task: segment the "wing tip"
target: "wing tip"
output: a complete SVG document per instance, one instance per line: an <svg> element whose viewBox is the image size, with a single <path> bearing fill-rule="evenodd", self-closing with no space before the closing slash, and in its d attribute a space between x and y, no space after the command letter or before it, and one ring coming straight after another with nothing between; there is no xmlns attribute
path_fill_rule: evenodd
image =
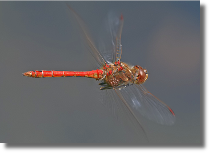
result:
<svg viewBox="0 0 210 153"><path fill-rule="evenodd" d="M121 12L120 20L123 20L123 16Z"/></svg>
<svg viewBox="0 0 210 153"><path fill-rule="evenodd" d="M169 108L169 110L174 117L175 115L175 114L171 108Z"/></svg>

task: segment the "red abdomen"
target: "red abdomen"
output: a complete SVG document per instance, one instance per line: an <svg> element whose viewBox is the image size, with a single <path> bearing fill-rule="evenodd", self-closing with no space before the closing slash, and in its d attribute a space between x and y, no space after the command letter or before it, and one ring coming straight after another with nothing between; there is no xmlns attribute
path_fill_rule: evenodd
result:
<svg viewBox="0 0 210 153"><path fill-rule="evenodd" d="M35 70L36 71L29 71L22 74L25 76L31 77L35 78L54 77L70 77L72 76L79 77L77 76L82 77L88 77L98 79L102 78L103 72L103 70L100 70L96 69L98 70L86 71L52 71L54 70L50 71L43 70L39 71Z"/></svg>

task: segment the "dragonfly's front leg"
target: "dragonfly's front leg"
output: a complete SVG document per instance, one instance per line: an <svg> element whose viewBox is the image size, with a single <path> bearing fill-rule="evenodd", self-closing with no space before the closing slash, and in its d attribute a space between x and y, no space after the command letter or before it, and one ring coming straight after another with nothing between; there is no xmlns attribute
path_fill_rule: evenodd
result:
<svg viewBox="0 0 210 153"><path fill-rule="evenodd" d="M101 85L100 91L101 90L110 89L114 88L110 86L106 83L104 82L102 82L98 84Z"/></svg>

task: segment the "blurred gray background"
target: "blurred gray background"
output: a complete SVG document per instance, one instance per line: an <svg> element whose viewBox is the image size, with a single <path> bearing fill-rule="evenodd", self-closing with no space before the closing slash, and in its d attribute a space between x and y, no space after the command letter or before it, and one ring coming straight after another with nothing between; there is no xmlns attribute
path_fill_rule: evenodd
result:
<svg viewBox="0 0 210 153"><path fill-rule="evenodd" d="M144 138L140 137L133 130L118 122L106 107L101 104L98 82L93 79L81 78L45 78L38 79L23 77L21 73L31 70L76 70L81 71L95 69L94 65L91 61L91 55L86 47L78 29L78 25L64 2L0 2L0 68L1 72L0 87L0 142L15 143L33 143L83 145L134 145L193 146L202 144L202 122L200 108L200 76L201 66L200 35L200 2L67 2L84 20L94 40L104 36L99 33L109 11L116 10L124 14L124 24L122 36L123 53L122 61L147 68L150 77L144 85L149 91L162 100L172 108L176 115L176 123L172 126L165 126L157 124L146 119L141 120L150 142L142 143Z"/></svg>

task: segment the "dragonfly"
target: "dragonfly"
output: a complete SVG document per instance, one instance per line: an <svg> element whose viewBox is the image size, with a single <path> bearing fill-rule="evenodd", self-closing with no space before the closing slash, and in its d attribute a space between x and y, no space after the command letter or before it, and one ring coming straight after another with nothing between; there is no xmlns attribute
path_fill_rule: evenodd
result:
<svg viewBox="0 0 210 153"><path fill-rule="evenodd" d="M140 118L143 116L150 120L160 124L166 125L170 125L174 124L175 120L175 114L171 108L148 91L143 85L148 78L148 73L146 69L138 65L134 66L121 61L122 54L122 50L121 37L123 27L124 19L122 14L118 17L108 17L108 21L109 23L108 27L111 37L111 41L112 47L104 53L98 49L93 42L87 30L83 21L79 15L68 5L67 5L73 14L77 21L79 25L92 54L99 66L98 69L89 71L69 71L41 70L29 71L22 74L25 76L35 78L58 77L83 77L92 78L100 81L100 90L113 90L115 94L126 107L127 109L132 115L136 121L140 124Z"/></svg>

